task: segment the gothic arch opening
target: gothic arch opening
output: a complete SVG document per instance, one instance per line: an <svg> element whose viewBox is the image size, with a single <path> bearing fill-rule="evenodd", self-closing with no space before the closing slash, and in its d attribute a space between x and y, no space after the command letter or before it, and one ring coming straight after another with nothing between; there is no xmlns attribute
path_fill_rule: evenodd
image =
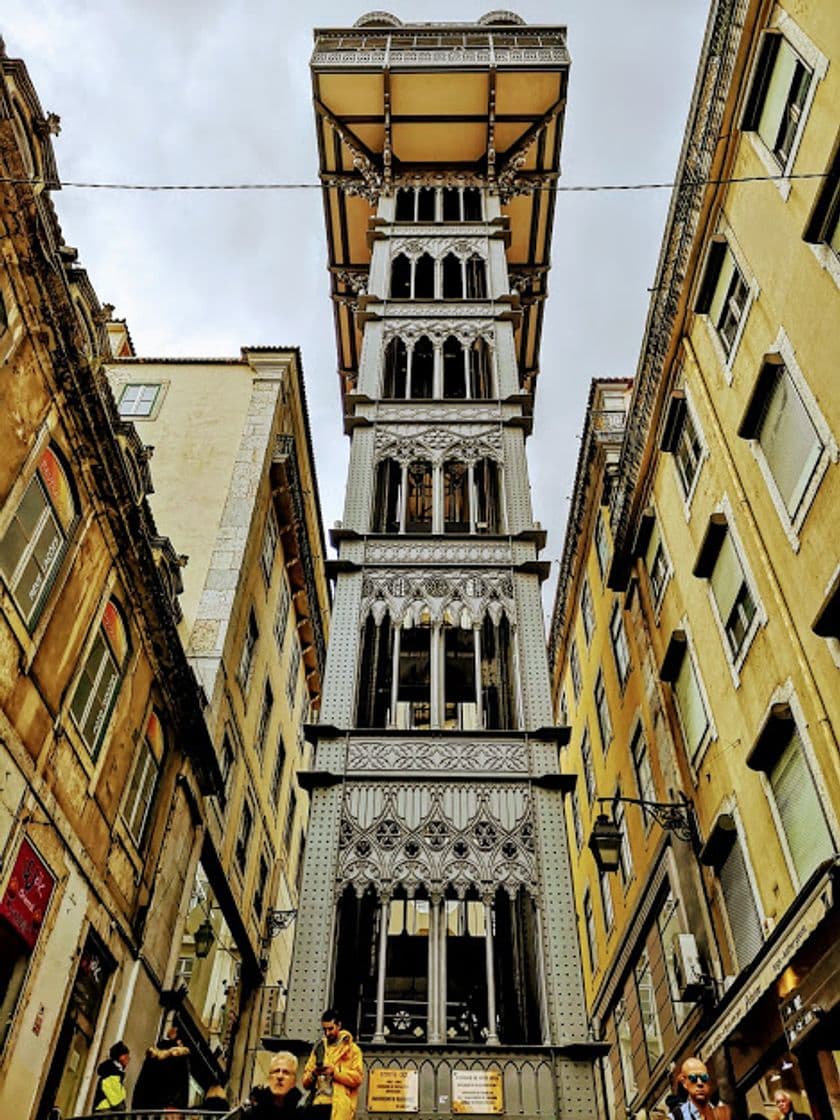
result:
<svg viewBox="0 0 840 1120"><path fill-rule="evenodd" d="M425 253L418 257L415 264L414 285L414 298L420 300L430 300L435 298L435 262L431 255Z"/></svg>
<svg viewBox="0 0 840 1120"><path fill-rule="evenodd" d="M431 399L433 395L434 383L434 348L430 339L425 336L421 336L414 345L411 360L411 381L410 396L415 399Z"/></svg>
<svg viewBox="0 0 840 1120"><path fill-rule="evenodd" d="M407 349L402 339L394 336L386 346L384 358L383 397L394 399L402 399L406 397L407 381Z"/></svg>
<svg viewBox="0 0 840 1120"><path fill-rule="evenodd" d="M390 293L392 298L407 299L411 298L411 263L408 257L401 253L392 260Z"/></svg>
<svg viewBox="0 0 840 1120"><path fill-rule="evenodd" d="M450 252L444 258L442 264L443 288L443 299L460 299L464 296L462 263L459 257Z"/></svg>
<svg viewBox="0 0 840 1120"><path fill-rule="evenodd" d="M443 344L443 395L445 399L462 399L466 397L466 384L464 350L458 339L450 335Z"/></svg>

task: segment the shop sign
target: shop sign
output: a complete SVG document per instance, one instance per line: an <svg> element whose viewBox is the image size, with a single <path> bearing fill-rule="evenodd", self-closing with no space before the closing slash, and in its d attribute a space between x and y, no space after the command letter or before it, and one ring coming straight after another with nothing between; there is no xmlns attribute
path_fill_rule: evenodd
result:
<svg viewBox="0 0 840 1120"><path fill-rule="evenodd" d="M419 1078L417 1069L383 1068L369 1070L368 1077L368 1112L413 1113L419 1112Z"/></svg>
<svg viewBox="0 0 840 1120"><path fill-rule="evenodd" d="M74 1009L86 1017L90 1023L94 1023L98 1015L107 981L113 967L110 956L105 949L99 946L93 935L89 934L85 943L71 995L71 1001Z"/></svg>
<svg viewBox="0 0 840 1120"><path fill-rule="evenodd" d="M800 992L794 990L780 1005L780 1013L789 1047L792 1048L808 1031L818 1020L818 1008L807 1003Z"/></svg>
<svg viewBox="0 0 840 1120"><path fill-rule="evenodd" d="M500 1070L452 1070L452 1112L456 1114L501 1115L504 1111L502 1078Z"/></svg>
<svg viewBox="0 0 840 1120"><path fill-rule="evenodd" d="M790 926L763 963L758 966L754 975L699 1049L701 1055L705 1061L718 1049L792 960L833 906L833 894L830 882L821 881L809 901L790 922Z"/></svg>
<svg viewBox="0 0 840 1120"><path fill-rule="evenodd" d="M35 947L44 917L56 882L55 878L27 839L23 838L3 896L0 900L0 914L15 930L31 950Z"/></svg>

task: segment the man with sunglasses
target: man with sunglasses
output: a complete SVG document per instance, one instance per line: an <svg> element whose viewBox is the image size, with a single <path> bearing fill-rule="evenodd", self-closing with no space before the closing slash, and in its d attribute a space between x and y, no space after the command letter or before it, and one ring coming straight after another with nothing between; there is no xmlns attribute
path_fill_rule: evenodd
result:
<svg viewBox="0 0 840 1120"><path fill-rule="evenodd" d="M683 1061L678 1080L687 1095L687 1099L679 1107L675 1114L682 1120L730 1120L731 1112L728 1105L722 1104L715 1105L710 1102L711 1089L710 1076L704 1063L699 1058L691 1057Z"/></svg>

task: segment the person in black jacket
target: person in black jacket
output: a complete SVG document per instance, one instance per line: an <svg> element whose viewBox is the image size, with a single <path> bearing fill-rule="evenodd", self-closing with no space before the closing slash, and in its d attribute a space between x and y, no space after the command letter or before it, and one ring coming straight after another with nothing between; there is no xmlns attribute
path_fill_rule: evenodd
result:
<svg viewBox="0 0 840 1120"><path fill-rule="evenodd" d="M282 1052L275 1053L269 1068L267 1086L256 1086L251 1090L249 1103L243 1111L250 1120L275 1120L292 1115L304 1106L304 1096L296 1086L298 1067L298 1060L291 1052Z"/></svg>
<svg viewBox="0 0 840 1120"><path fill-rule="evenodd" d="M172 1024L156 1045L148 1048L133 1092L132 1109L155 1111L170 1108L186 1108L189 1103L189 1049L180 1039L178 1028Z"/></svg>
<svg viewBox="0 0 840 1120"><path fill-rule="evenodd" d="M124 1086L125 1070L130 1057L129 1047L122 1041L117 1041L110 1047L109 1058L102 1062L97 1069L98 1080L93 1103L93 1112L123 1111L126 1107L126 1092Z"/></svg>

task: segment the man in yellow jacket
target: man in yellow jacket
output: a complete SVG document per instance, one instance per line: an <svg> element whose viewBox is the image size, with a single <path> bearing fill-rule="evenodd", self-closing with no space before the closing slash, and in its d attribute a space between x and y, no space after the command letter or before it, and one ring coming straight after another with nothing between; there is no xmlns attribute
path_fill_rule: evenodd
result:
<svg viewBox="0 0 840 1120"><path fill-rule="evenodd" d="M93 1105L93 1112L121 1111L126 1109L126 1093L124 1085L125 1070L130 1058L129 1047L122 1041L117 1041L110 1048L108 1058L100 1064L97 1071L98 1079Z"/></svg>
<svg viewBox="0 0 840 1120"><path fill-rule="evenodd" d="M355 1043L350 1032L342 1029L340 1014L333 1008L327 1008L320 1019L324 1037L314 1047L306 1064L302 1081L303 1087L311 1091L309 1114L314 1120L319 1117L323 1120L354 1120L360 1087L364 1074L363 1060L360 1048Z"/></svg>

